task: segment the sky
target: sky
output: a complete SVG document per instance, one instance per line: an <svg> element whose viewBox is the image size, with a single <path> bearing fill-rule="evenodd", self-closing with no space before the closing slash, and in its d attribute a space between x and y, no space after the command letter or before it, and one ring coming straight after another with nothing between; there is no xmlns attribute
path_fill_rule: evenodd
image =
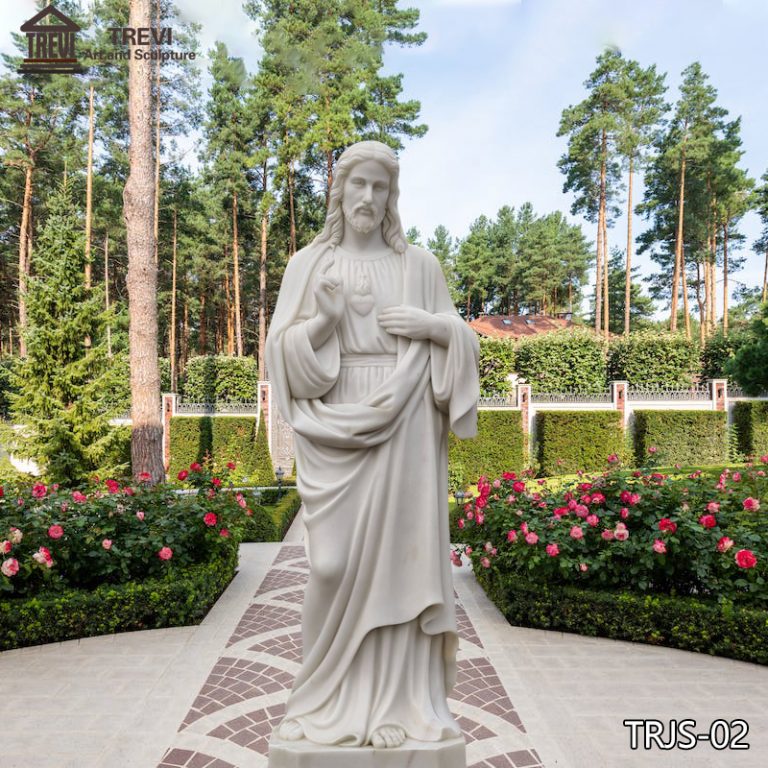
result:
<svg viewBox="0 0 768 768"><path fill-rule="evenodd" d="M424 138L408 140L401 154L400 212L406 227L417 226L425 240L440 223L457 237L465 237L472 222L481 215L493 217L503 205L519 206L529 200L540 214L562 209L594 241L595 226L569 213L573 195L563 192L563 177L556 164L566 148L566 138L556 136L562 110L587 96L583 85L605 45L617 45L626 56L667 74L667 102L676 101L682 69L698 60L719 94L719 104L728 110L730 119L742 116L743 166L757 180L768 168L768 86L765 79L765 31L768 27L768 0L400 0L403 7L417 7L421 13L419 29L429 34L426 42L418 48L387 48L385 73L403 72L404 96L421 101L421 120L430 127ZM201 24L201 50L208 51L217 39L226 43L232 55L242 56L250 70L256 69L260 53L254 25L241 10L241 0L175 0L184 16ZM747 214L740 227L746 236L744 269L731 277L731 286L761 284L764 256L751 251L761 228L756 214ZM0 53L10 50L10 32L35 13L34 0L0 0ZM619 218L609 233L609 246L626 247L626 217ZM644 276L655 269L648 257L634 257ZM638 235L647 224L635 215L632 228ZM642 183L636 186L635 200L642 198Z"/></svg>

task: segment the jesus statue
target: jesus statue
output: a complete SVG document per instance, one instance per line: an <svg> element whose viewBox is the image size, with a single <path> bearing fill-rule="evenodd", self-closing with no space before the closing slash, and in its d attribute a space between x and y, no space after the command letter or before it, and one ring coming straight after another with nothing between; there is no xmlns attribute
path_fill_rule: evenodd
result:
<svg viewBox="0 0 768 768"><path fill-rule="evenodd" d="M446 700L455 679L458 640L449 552L447 441L449 428L461 439L476 435L478 385L478 344L474 333L455 311L439 261L423 249L407 243L397 209L399 167L395 152L380 142L364 141L347 148L338 161L324 230L290 260L285 271L266 344L267 363L281 412L294 429L299 491L303 502L310 573L302 607L303 661L276 736L282 741L394 750L411 741L436 743L461 737Z"/></svg>

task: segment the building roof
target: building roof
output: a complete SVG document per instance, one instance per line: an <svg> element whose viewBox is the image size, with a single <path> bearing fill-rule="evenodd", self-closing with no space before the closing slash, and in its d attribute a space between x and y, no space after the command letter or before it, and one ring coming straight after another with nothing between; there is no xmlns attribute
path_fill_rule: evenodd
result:
<svg viewBox="0 0 768 768"><path fill-rule="evenodd" d="M482 315L469 322L470 327L479 335L494 338L519 338L558 331L572 326L570 314L555 317L540 315L524 315L520 316L504 315Z"/></svg>

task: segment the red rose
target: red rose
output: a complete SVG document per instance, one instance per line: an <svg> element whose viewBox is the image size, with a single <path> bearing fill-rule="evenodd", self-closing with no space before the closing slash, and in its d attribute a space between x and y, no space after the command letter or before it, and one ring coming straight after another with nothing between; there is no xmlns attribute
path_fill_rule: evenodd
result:
<svg viewBox="0 0 768 768"><path fill-rule="evenodd" d="M737 552L735 556L735 560L738 567L746 569L755 567L757 563L757 558L751 550L743 549Z"/></svg>
<svg viewBox="0 0 768 768"><path fill-rule="evenodd" d="M663 518L659 521L658 526L659 530L669 532L673 534L677 531L677 524L668 518Z"/></svg>
<svg viewBox="0 0 768 768"><path fill-rule="evenodd" d="M189 467L192 472L198 472L202 471L202 467L199 463L195 462L193 462Z"/></svg>
<svg viewBox="0 0 768 768"><path fill-rule="evenodd" d="M55 524L50 526L48 530L48 536L53 539L60 539L63 535L63 528L59 525Z"/></svg>
<svg viewBox="0 0 768 768"><path fill-rule="evenodd" d="M0 498L3 498L4 494L4 491L2 486L0 486Z"/></svg>
<svg viewBox="0 0 768 768"><path fill-rule="evenodd" d="M218 488L221 487L222 483L221 479L217 477L213 477L211 481L214 486Z"/></svg>
<svg viewBox="0 0 768 768"><path fill-rule="evenodd" d="M230 534L229 530L226 528L222 528L219 532L221 537L227 538L231 535Z"/></svg>
<svg viewBox="0 0 768 768"><path fill-rule="evenodd" d="M526 488L525 483L521 481L517 481L513 483L513 491L518 494L525 492Z"/></svg>
<svg viewBox="0 0 768 768"><path fill-rule="evenodd" d="M47 487L43 484L38 483L33 486L32 491L32 496L35 498L40 499L45 497L47 493Z"/></svg>
<svg viewBox="0 0 768 768"><path fill-rule="evenodd" d="M707 514L699 517L699 523L705 528L712 528L716 526L717 522L715 517L711 514Z"/></svg>
<svg viewBox="0 0 768 768"><path fill-rule="evenodd" d="M235 470L236 468L236 464L233 462L227 462L227 464L226 465L229 470Z"/></svg>
<svg viewBox="0 0 768 768"><path fill-rule="evenodd" d="M113 479L109 479L105 483L107 487L110 494L114 494L118 493L120 487L118 482Z"/></svg>
<svg viewBox="0 0 768 768"><path fill-rule="evenodd" d="M178 473L177 477L179 481L183 481L186 480L189 474L187 470L182 470Z"/></svg>
<svg viewBox="0 0 768 768"><path fill-rule="evenodd" d="M503 471L502 476L504 480L515 480L517 475L513 472L504 472ZM767 464L768 462L768 457L766 457L767 459Z"/></svg>
<svg viewBox="0 0 768 768"><path fill-rule="evenodd" d="M211 527L216 525L217 521L217 517L215 513L209 512L204 517L204 521L205 525Z"/></svg>
<svg viewBox="0 0 768 768"><path fill-rule="evenodd" d="M173 550L169 547L162 547L158 552L159 558L166 561L171 559L173 555Z"/></svg>

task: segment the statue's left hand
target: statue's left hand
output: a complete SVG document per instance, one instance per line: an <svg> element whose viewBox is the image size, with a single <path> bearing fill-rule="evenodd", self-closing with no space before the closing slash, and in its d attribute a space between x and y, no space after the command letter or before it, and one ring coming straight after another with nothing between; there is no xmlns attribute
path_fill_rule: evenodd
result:
<svg viewBox="0 0 768 768"><path fill-rule="evenodd" d="M414 339L432 339L437 332L435 316L421 309L405 305L401 305L384 308L378 316L379 324L389 333Z"/></svg>

